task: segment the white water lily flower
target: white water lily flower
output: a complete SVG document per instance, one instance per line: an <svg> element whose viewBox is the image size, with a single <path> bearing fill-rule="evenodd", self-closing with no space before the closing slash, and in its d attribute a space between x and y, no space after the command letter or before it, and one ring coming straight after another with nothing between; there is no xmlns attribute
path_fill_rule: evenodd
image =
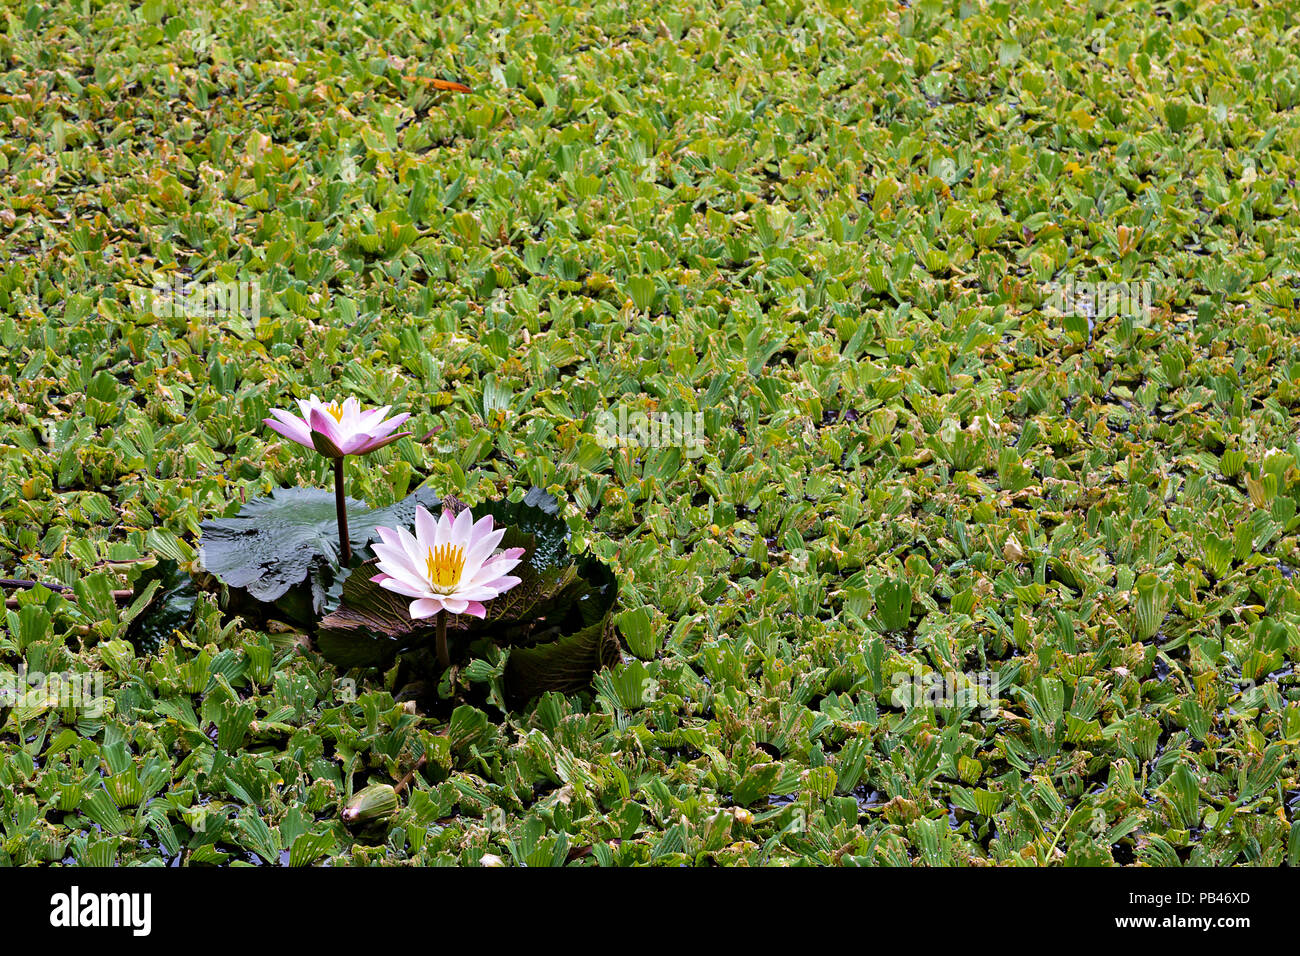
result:
<svg viewBox="0 0 1300 956"><path fill-rule="evenodd" d="M411 433L392 434L409 416L408 412L384 419L391 405L363 412L357 398L349 398L342 403L323 403L314 394L307 400L298 400L302 418L280 409L271 409L272 418L263 420L267 425L281 435L331 458L341 458L348 455L364 455Z"/></svg>
<svg viewBox="0 0 1300 956"><path fill-rule="evenodd" d="M409 607L410 616L415 619L432 617L442 611L484 618L484 603L518 584L521 579L508 573L516 567L524 554L523 547L495 552L505 533L505 528L493 530L493 518L488 514L476 522L467 507L453 518L448 510L436 519L422 506L417 506L415 516L415 535L404 529L376 528L382 542L372 545L381 573L371 579L388 590L413 599Z"/></svg>

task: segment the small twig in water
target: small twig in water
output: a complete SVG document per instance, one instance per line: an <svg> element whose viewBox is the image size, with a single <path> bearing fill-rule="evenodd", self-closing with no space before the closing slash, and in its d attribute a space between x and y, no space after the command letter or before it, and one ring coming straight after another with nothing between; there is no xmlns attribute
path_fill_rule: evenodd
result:
<svg viewBox="0 0 1300 956"><path fill-rule="evenodd" d="M413 780L417 772L424 768L427 764L427 756L421 756L414 767L401 780L394 788L395 793L400 796L410 784Z"/></svg>
<svg viewBox="0 0 1300 956"><path fill-rule="evenodd" d="M43 582L39 582L34 580L14 579L9 579L0 579L0 587L18 589L30 589L38 586L43 586L53 591L66 591L71 590L70 586L55 583Z"/></svg>

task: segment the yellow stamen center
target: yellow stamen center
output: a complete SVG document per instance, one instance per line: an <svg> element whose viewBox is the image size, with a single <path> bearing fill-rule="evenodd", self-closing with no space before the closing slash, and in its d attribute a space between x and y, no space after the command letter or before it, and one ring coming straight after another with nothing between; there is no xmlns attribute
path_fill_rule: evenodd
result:
<svg viewBox="0 0 1300 956"><path fill-rule="evenodd" d="M465 562L465 553L463 547L454 547L448 543L429 550L426 563L427 567L427 577L434 589L443 592L449 592L457 586L461 578Z"/></svg>
<svg viewBox="0 0 1300 956"><path fill-rule="evenodd" d="M332 402L327 406L326 411L334 417L337 421L341 423L344 413L343 407L336 402Z"/></svg>

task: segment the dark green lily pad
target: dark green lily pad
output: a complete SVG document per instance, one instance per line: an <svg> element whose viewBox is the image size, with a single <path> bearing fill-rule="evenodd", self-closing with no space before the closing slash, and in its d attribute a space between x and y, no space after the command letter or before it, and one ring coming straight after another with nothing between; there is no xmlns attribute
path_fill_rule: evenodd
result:
<svg viewBox="0 0 1300 956"><path fill-rule="evenodd" d="M177 630L186 627L192 618L195 603L199 592L192 577L181 571L176 561L164 558L143 571L136 579L133 586L134 601L145 597L146 604L128 624L125 635L140 654L153 654Z"/></svg>
<svg viewBox="0 0 1300 956"><path fill-rule="evenodd" d="M335 499L332 493L323 489L275 489L270 496L250 501L233 517L208 521L201 524L200 565L229 588L245 590L254 599L267 604L280 601L301 584L310 588L293 596L284 610L301 620L309 602L311 611L318 615L326 606L330 591L342 577L339 560ZM355 555L377 538L376 527L413 524L416 505L435 510L441 501L431 488L422 487L401 501L385 508L369 509L361 502L347 498L349 537Z"/></svg>
<svg viewBox="0 0 1300 956"><path fill-rule="evenodd" d="M617 589L612 573L602 564L593 560L583 572L583 579L593 582L607 576L606 582L589 590L574 603L573 609L585 625L575 631L561 626L562 634L555 639L512 649L505 671L505 691L512 700L525 701L548 691L570 693L586 688L595 672L620 661L621 649L611 614Z"/></svg>

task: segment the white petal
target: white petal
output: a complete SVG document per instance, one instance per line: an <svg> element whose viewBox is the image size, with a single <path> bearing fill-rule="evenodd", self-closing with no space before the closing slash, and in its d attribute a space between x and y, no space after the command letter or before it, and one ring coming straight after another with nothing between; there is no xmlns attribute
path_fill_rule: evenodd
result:
<svg viewBox="0 0 1300 956"><path fill-rule="evenodd" d="M515 576L505 575L486 582L480 585L476 583L476 587L482 587L496 591L498 595L521 583L521 579Z"/></svg>
<svg viewBox="0 0 1300 956"><path fill-rule="evenodd" d="M425 563L427 556L427 547L423 546L411 533L404 528L397 528L402 546L406 552L413 567L420 568Z"/></svg>
<svg viewBox="0 0 1300 956"><path fill-rule="evenodd" d="M415 513L415 526L417 539L427 547L431 546L436 536L435 532L437 522L427 509L421 505L417 505Z"/></svg>
<svg viewBox="0 0 1300 956"><path fill-rule="evenodd" d="M434 616L442 610L443 602L439 597L426 597L412 602L409 607L408 612L413 619L420 619Z"/></svg>
<svg viewBox="0 0 1300 956"><path fill-rule="evenodd" d="M453 519L449 510L444 508L438 518L436 525L435 538L432 544L437 547L450 542L453 523Z"/></svg>
<svg viewBox="0 0 1300 956"><path fill-rule="evenodd" d="M480 540L473 543L466 553L463 575L463 579L470 580L476 575L481 567L490 557L507 530L503 528L490 533Z"/></svg>
<svg viewBox="0 0 1300 956"><path fill-rule="evenodd" d="M401 555L401 559L391 559L381 556L378 566L381 571L408 587L417 591L421 594L432 593L429 583L418 569L410 567L405 558L405 553L397 549ZM386 549L386 554L391 554L384 545L376 545Z"/></svg>
<svg viewBox="0 0 1300 956"><path fill-rule="evenodd" d="M390 574L390 576L379 582L380 586L390 591L407 597L418 598L423 598L428 596L427 592L409 586L405 583Z"/></svg>
<svg viewBox="0 0 1300 956"><path fill-rule="evenodd" d="M511 571L523 560L519 558L497 558L483 564L476 572L473 578L465 581L466 585L479 585L485 582L490 581Z"/></svg>
<svg viewBox="0 0 1300 956"><path fill-rule="evenodd" d="M457 547L465 548L469 542L469 534L474 522L470 509L465 508L456 517L452 529L451 543Z"/></svg>
<svg viewBox="0 0 1300 956"><path fill-rule="evenodd" d="M381 570L388 571L393 568L400 568L408 571L413 570L413 566L405 550L400 544L393 544L386 542L371 543L371 549L380 560Z"/></svg>
<svg viewBox="0 0 1300 956"><path fill-rule="evenodd" d="M487 514L482 517L473 523L469 540L472 545L492 531L494 520L491 514Z"/></svg>
<svg viewBox="0 0 1300 956"><path fill-rule="evenodd" d="M476 585L468 588L458 588L456 592L457 597L470 601L488 601L498 596L501 592L498 588Z"/></svg>

